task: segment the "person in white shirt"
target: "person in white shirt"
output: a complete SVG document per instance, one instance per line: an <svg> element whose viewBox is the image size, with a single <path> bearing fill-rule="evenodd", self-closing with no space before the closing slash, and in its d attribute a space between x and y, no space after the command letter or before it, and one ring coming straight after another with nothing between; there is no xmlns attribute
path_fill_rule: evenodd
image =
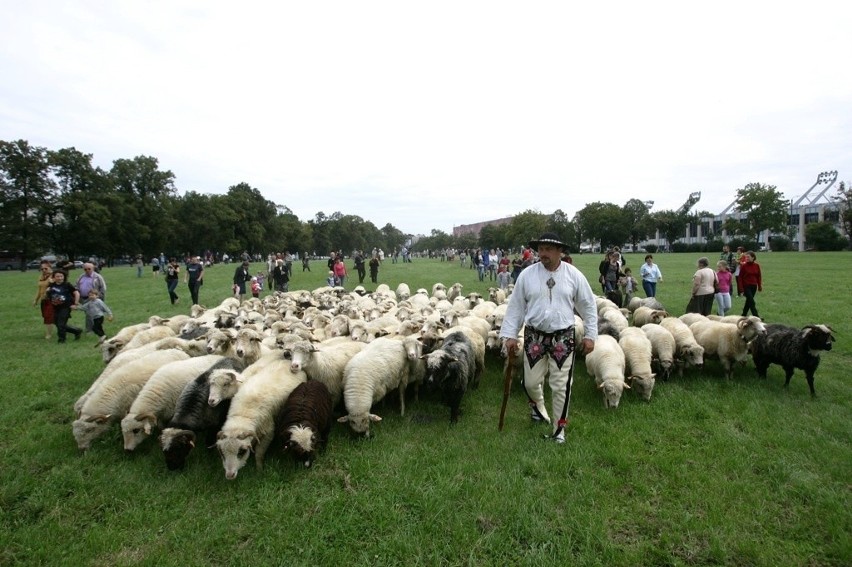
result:
<svg viewBox="0 0 852 567"><path fill-rule="evenodd" d="M510 299L499 335L506 340L507 351L514 356L518 351L518 334L523 327L524 385L529 401L532 420L545 421L552 424L552 434L547 437L564 444L576 353L588 354L593 351L598 331L598 321L595 297L584 275L572 265L561 261L562 253L566 246L555 233L544 233L539 239L530 242L530 247L538 250L540 261L521 271ZM552 397L553 420L549 415L544 403L543 383L548 374ZM582 319L584 326L584 336L579 344L575 344L574 329L575 309Z"/></svg>

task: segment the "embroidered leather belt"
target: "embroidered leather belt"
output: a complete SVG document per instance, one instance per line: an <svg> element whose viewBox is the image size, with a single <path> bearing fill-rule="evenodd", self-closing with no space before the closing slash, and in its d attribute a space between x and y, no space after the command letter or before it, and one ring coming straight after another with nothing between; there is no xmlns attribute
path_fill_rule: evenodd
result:
<svg viewBox="0 0 852 567"><path fill-rule="evenodd" d="M574 325L551 333L540 331L528 325L525 329L524 336L524 350L530 367L534 366L539 360L548 355L554 360L560 370L567 359L571 356L575 349Z"/></svg>

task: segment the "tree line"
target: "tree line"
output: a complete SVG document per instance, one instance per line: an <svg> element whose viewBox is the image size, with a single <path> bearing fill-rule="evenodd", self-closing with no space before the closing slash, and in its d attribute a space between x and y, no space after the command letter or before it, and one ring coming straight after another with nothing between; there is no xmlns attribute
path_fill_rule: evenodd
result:
<svg viewBox="0 0 852 567"><path fill-rule="evenodd" d="M48 251L71 258L97 256L107 260L140 254L147 258L164 253L178 256L214 252L261 254L278 251L325 253L329 251L381 248L389 252L405 245L412 237L388 222L381 228L356 215L316 213L314 219L300 220L289 207L272 202L245 181L229 187L225 194L204 194L190 190L179 196L172 171L160 170L157 158L149 156L115 160L108 171L92 165L92 156L73 147L53 150L20 141L0 141L0 247L29 261ZM672 244L684 235L687 226L714 215L705 211L691 213L688 207L650 212L650 203L633 198L622 206L600 202L589 203L571 218L559 208L551 214L529 209L517 214L506 224L485 226L479 233L454 236L437 229L414 240L411 251L481 248L514 249L544 232L555 232L577 253L582 243L635 244L658 233ZM783 233L788 225L789 201L773 186L752 182L737 191L737 210L745 214L742 219L729 217L722 228L731 236L757 242L757 235L766 229ZM847 205L852 196L842 182L839 194ZM707 225L702 233L711 239L720 237ZM849 215L848 205L840 214Z"/></svg>

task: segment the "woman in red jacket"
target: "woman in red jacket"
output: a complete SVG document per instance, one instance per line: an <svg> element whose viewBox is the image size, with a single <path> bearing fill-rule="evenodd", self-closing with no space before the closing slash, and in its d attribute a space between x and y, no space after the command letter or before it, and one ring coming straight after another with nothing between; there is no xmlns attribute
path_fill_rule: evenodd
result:
<svg viewBox="0 0 852 567"><path fill-rule="evenodd" d="M739 277L743 287L743 292L746 298L742 314L742 316L747 316L749 311L756 317L759 317L755 302L755 296L758 291L762 291L762 279L760 266L756 261L756 257L755 253L751 251L747 251L744 255L746 261L740 266L740 273Z"/></svg>

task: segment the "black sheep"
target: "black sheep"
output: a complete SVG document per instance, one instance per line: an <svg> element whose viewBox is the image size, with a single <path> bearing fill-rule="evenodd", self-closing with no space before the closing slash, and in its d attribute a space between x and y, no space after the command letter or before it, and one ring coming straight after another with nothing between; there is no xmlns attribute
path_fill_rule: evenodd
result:
<svg viewBox="0 0 852 567"><path fill-rule="evenodd" d="M227 417L230 400L226 400L214 407L208 404L210 388L209 377L215 373L224 371L241 372L245 365L241 361L225 358L199 376L185 387L176 404L175 414L160 435L161 447L169 470L184 469L186 459L194 446L197 432L205 432L210 440L215 439L215 435L222 426Z"/></svg>
<svg viewBox="0 0 852 567"><path fill-rule="evenodd" d="M317 451L326 445L333 422L333 403L331 395L326 385L318 380L309 380L298 385L289 395L276 420L276 427L278 434L284 441L284 450L289 451L297 462L303 463L305 467L311 467Z"/></svg>
<svg viewBox="0 0 852 567"><path fill-rule="evenodd" d="M424 381L429 387L435 387L440 390L444 401L450 408L450 423L456 423L461 412L460 407L461 401L469 383L475 379L476 365L472 342L462 331L456 331L445 336L441 348L423 356L426 360L426 367Z"/></svg>
<svg viewBox="0 0 852 567"><path fill-rule="evenodd" d="M766 325L766 333L757 337L749 346L759 376L765 378L770 364L777 364L783 367L786 375L785 387L789 385L795 368L802 369L805 373L811 394L815 396L814 381L814 374L820 362L820 351L830 351L834 340L832 329L825 325L807 325L802 330L779 324Z"/></svg>

